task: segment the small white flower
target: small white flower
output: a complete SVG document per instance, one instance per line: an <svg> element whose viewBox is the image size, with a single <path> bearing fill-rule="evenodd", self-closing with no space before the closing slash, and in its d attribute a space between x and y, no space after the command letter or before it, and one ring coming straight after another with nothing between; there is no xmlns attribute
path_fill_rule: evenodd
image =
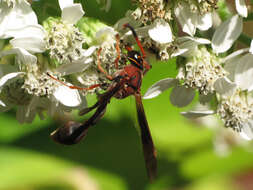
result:
<svg viewBox="0 0 253 190"><path fill-rule="evenodd" d="M120 60L121 58L121 49L119 53L119 55L116 48L117 44L116 36L117 32L113 29L115 28L107 27L105 27L101 29L96 33L96 42L97 47L101 48L101 51L99 57L97 57L97 53L95 57L96 63L98 59L99 59L101 63L101 66L105 69L108 74L113 75L117 70L122 68L126 64L125 62ZM118 55L120 56L118 62L118 69L115 68L115 66L114 62L118 57ZM105 76L103 75L99 77L105 78Z"/></svg>
<svg viewBox="0 0 253 190"><path fill-rule="evenodd" d="M204 96L208 96L214 92L214 85L216 80L225 76L226 76L227 72L221 67L222 60L214 54L210 52L204 47L199 48L197 45L199 40L194 40L197 42L189 44L196 44L190 47L193 49L185 48L191 52L191 54L186 54L185 52L186 58L186 62L184 66L180 68L176 79L168 79L160 81L154 85L152 85L144 96L144 98L152 98L158 95L163 91L173 86L175 86L172 91L170 95L171 104L181 107L188 105L193 99L195 95L195 90L198 90L199 94ZM175 80L179 80L176 84ZM199 96L203 99L205 97ZM204 101L209 101L209 98L206 100Z"/></svg>
<svg viewBox="0 0 253 190"><path fill-rule="evenodd" d="M118 33L111 27L107 26L99 30L96 34L96 39L97 45L108 46L115 46L116 41L115 36Z"/></svg>
<svg viewBox="0 0 253 190"><path fill-rule="evenodd" d="M229 68L230 73L229 78L226 77L217 79L214 85L214 90L215 88L218 104L216 111L218 115L223 121L225 126L231 128L236 131L244 138L248 140L253 138L253 108L252 89L252 85L251 81L253 80L253 56L250 52L242 56L236 52L233 54L237 54L237 57L227 56L231 59L226 59L225 68ZM196 112L183 113L183 115L198 117L204 115L202 111L194 111ZM244 51L240 51L241 54ZM212 112L209 113L212 114Z"/></svg>
<svg viewBox="0 0 253 190"><path fill-rule="evenodd" d="M174 12L181 26L183 31L192 36L195 34L197 28L201 30L205 30L209 29L212 25L212 16L208 9L208 11L203 11L203 13L202 13L197 10L201 10L193 4L190 4L183 2L179 2L177 6L174 8Z"/></svg>
<svg viewBox="0 0 253 190"><path fill-rule="evenodd" d="M12 35L12 31L21 28L23 28L28 25L34 25L38 23L37 18L30 5L26 0L13 1L9 0L3 0L1 1L0 2L0 38L6 38L15 37Z"/></svg>
<svg viewBox="0 0 253 190"><path fill-rule="evenodd" d="M133 16L135 20L139 20L145 25L150 24L148 23L153 23L154 20L158 19L162 19L166 21L168 21L172 19L171 13L170 6L166 5L169 3L164 0L157 0L153 1L147 0L138 0L138 3L137 3L139 7L132 13L132 17Z"/></svg>
<svg viewBox="0 0 253 190"><path fill-rule="evenodd" d="M0 80L0 89L2 89L1 95L3 99L1 105L4 105L9 108L15 105L18 105L17 118L21 123L26 122L32 122L36 114L37 113L41 114L42 110L49 109L50 113L54 112L49 107L57 111L59 107L65 106L69 109L83 106L83 100L78 91L64 86L59 82L49 77L47 73L57 78L63 76L63 73L55 71L53 74L45 61L39 62L34 53L40 53L45 51L46 44L44 40L45 36L45 31L40 25L36 24L34 25L28 25L22 28L12 30L11 33L14 38L9 43L14 47L10 50L0 52L0 57L11 54L15 54L19 69L15 71L5 72ZM41 104L42 100L48 104ZM64 80L61 77L60 80Z"/></svg>
<svg viewBox="0 0 253 190"><path fill-rule="evenodd" d="M82 49L82 45L84 41L83 37L79 30L74 26L77 22L84 14L81 4L73 3L73 0L59 0L59 4L62 11L62 15L61 20L55 19L49 19L48 22L46 39L47 45L47 49L50 50L50 56L56 59L60 64L64 64L79 60L83 58L83 54L85 50Z"/></svg>
<svg viewBox="0 0 253 190"><path fill-rule="evenodd" d="M181 107L185 106L190 103L193 99L195 94L193 90L198 90L199 94L200 94L199 99L203 104L209 101L211 97L210 94L213 94L215 91L215 82L219 79L224 77L229 74L222 66L222 63L225 63L226 59L222 58L212 52L226 52L221 48L226 48L228 50L241 32L240 25L241 20L236 15L227 21L223 24L224 28L222 29L218 28L213 37L212 42L206 39L189 37L184 37L177 39L178 46L178 50L173 53L176 55L180 55L185 57L186 61L185 65L180 67L178 72L177 79L181 85L175 85L172 79L168 79L160 81L152 86L151 87L144 96L144 98L152 98L158 95L163 91L173 86L175 86L170 96L171 102L175 105ZM213 50L211 51L201 46L212 43ZM244 64L241 69L247 67ZM246 63L243 59L241 63ZM220 45L214 45L218 43L219 41ZM251 82L248 82L243 85L246 85ZM169 83L166 81L170 81Z"/></svg>

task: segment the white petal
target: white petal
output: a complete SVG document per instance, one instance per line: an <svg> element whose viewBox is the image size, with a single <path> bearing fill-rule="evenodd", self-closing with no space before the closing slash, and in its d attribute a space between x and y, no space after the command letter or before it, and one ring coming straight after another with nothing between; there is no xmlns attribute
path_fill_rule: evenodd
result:
<svg viewBox="0 0 253 190"><path fill-rule="evenodd" d="M46 44L44 40L44 39L39 38L27 37L25 38L15 38L10 41L10 45L11 43L13 47L18 48L24 49L32 53L41 53L45 51L46 49Z"/></svg>
<svg viewBox="0 0 253 190"><path fill-rule="evenodd" d="M247 90L251 88L252 88L253 82L252 84L253 78L253 55L250 53L249 53L245 55L238 60L238 64L237 64L235 72L235 83L243 90Z"/></svg>
<svg viewBox="0 0 253 190"><path fill-rule="evenodd" d="M171 54L171 58L173 57L177 57L177 56L181 55L184 56L182 55L188 51L188 49L182 49L178 48Z"/></svg>
<svg viewBox="0 0 253 190"><path fill-rule="evenodd" d="M181 56L186 56L184 57L192 56L192 52L195 51L197 46L201 44L209 44L211 43L210 40L203 38L192 37L188 36L183 36L185 37L179 37L177 40L178 45L179 43L179 50L176 52L174 53L180 53Z"/></svg>
<svg viewBox="0 0 253 190"><path fill-rule="evenodd" d="M211 42L211 41L205 38L201 38L188 36L185 36L177 38L177 42L181 45L185 44L188 42L199 44L210 44ZM185 46L187 45L183 45Z"/></svg>
<svg viewBox="0 0 253 190"><path fill-rule="evenodd" d="M253 40L251 40L251 42L249 51L252 55L253 53Z"/></svg>
<svg viewBox="0 0 253 190"><path fill-rule="evenodd" d="M236 84L230 81L228 78L224 77L225 78L220 78L216 80L214 84L214 88L216 91L218 93L225 96L229 96L233 95L236 90Z"/></svg>
<svg viewBox="0 0 253 190"><path fill-rule="evenodd" d="M253 138L253 122L252 120L248 122L243 125L242 130L239 134L242 135L240 136L247 140L252 140Z"/></svg>
<svg viewBox="0 0 253 190"><path fill-rule="evenodd" d="M19 28L9 29L9 34L14 37L17 38L34 37L41 38L39 39L44 39L46 35L46 32L42 26L38 24L34 24L36 25L29 25Z"/></svg>
<svg viewBox="0 0 253 190"><path fill-rule="evenodd" d="M92 55L95 51L97 47L96 46L93 46L89 47L86 51L85 49L82 53L83 56L88 57Z"/></svg>
<svg viewBox="0 0 253 190"><path fill-rule="evenodd" d="M19 60L20 59L23 63L27 64L28 63L32 63L37 64L37 57L31 54L27 51L24 49L20 48L16 48L12 50L17 50L17 55Z"/></svg>
<svg viewBox="0 0 253 190"><path fill-rule="evenodd" d="M0 52L0 57L12 54L16 54L18 58L18 60L24 63L32 63L36 64L37 62L37 57L31 54L27 51L25 49L19 48L13 48L13 49L6 51Z"/></svg>
<svg viewBox="0 0 253 190"><path fill-rule="evenodd" d="M82 72L87 69L90 65L89 63L90 63L94 60L91 58L92 59L87 58L86 59L82 59L81 61L74 62L72 63L64 64L60 66L55 70L60 73L64 76L65 75L69 75L69 74ZM88 59L91 62L87 62Z"/></svg>
<svg viewBox="0 0 253 190"><path fill-rule="evenodd" d="M238 63L241 57L236 56L236 57L233 58L228 60L228 61L225 62L224 67L224 69L230 74L226 77L232 81L235 81L235 71Z"/></svg>
<svg viewBox="0 0 253 190"><path fill-rule="evenodd" d="M176 85L178 82L178 80L173 78L165 78L167 79L163 79L152 85L147 91L143 97L145 99L150 99L155 97L159 95L164 91L171 87Z"/></svg>
<svg viewBox="0 0 253 190"><path fill-rule="evenodd" d="M115 43L115 36L117 32L111 27L106 26L102 28L97 32L96 33L96 40L98 44L101 44L106 43L111 44L111 45Z"/></svg>
<svg viewBox="0 0 253 190"><path fill-rule="evenodd" d="M170 95L170 100L172 104L178 107L182 107L186 106L191 103L195 95L195 91L191 88L186 88L183 86L176 86L172 91Z"/></svg>
<svg viewBox="0 0 253 190"><path fill-rule="evenodd" d="M211 44L211 41L207 39L204 38L190 37L191 36L187 37L198 44Z"/></svg>
<svg viewBox="0 0 253 190"><path fill-rule="evenodd" d="M204 31L209 29L212 25L212 15L211 13L207 13L203 15L199 15L198 17L197 24L197 28L200 30Z"/></svg>
<svg viewBox="0 0 253 190"><path fill-rule="evenodd" d="M188 5L184 3L180 3L176 8L175 6L174 12L181 26L183 31L192 36L195 34L196 28L194 24L193 23L194 18L193 17L195 16L190 10Z"/></svg>
<svg viewBox="0 0 253 190"><path fill-rule="evenodd" d="M0 90L1 92L1 88L5 85L9 84L18 79L18 77L19 77L25 73L23 72L16 72L14 73L10 73L5 75L1 78L0 79Z"/></svg>
<svg viewBox="0 0 253 190"><path fill-rule="evenodd" d="M152 28L148 30L148 33L151 39L157 42L162 44L171 42L173 41L172 36L173 36L172 33L170 26L168 23L161 19L157 20L156 20Z"/></svg>
<svg viewBox="0 0 253 190"><path fill-rule="evenodd" d="M59 5L61 9L62 9L69 6L73 5L74 1L73 3L73 0L58 0Z"/></svg>
<svg viewBox="0 0 253 190"><path fill-rule="evenodd" d="M237 38L238 38L242 31L242 19L240 16L236 15L235 15L221 24L216 30L213 36L212 41L212 47L215 53L222 53L228 50L232 45Z"/></svg>
<svg viewBox="0 0 253 190"><path fill-rule="evenodd" d="M69 107L76 107L80 105L81 103L81 98L79 94L78 90L74 89L71 89L65 86L61 86L57 88L57 90L53 93L54 97L62 104Z"/></svg>
<svg viewBox="0 0 253 190"><path fill-rule="evenodd" d="M244 49L240 49L230 54L224 58L224 61L228 62L231 60L229 59L239 58L237 57L245 53L250 52L250 48L242 48Z"/></svg>
<svg viewBox="0 0 253 190"><path fill-rule="evenodd" d="M211 110L205 110L201 111L195 111L181 112L181 113L184 117L192 119L200 117L208 116L209 115L215 114L215 111Z"/></svg>
<svg viewBox="0 0 253 190"><path fill-rule="evenodd" d="M243 17L247 17L248 13L247 7L245 3L245 0L235 0L236 9L239 15Z"/></svg>
<svg viewBox="0 0 253 190"><path fill-rule="evenodd" d="M78 3L79 4L74 4L70 6L68 6L62 9L62 20L67 22L71 24L76 24L76 23L84 14L84 12L82 8L82 5Z"/></svg>
<svg viewBox="0 0 253 190"><path fill-rule="evenodd" d="M37 24L38 23L36 14L33 11L29 4L25 1L21 1L20 3L16 3L16 4L12 9L5 7L3 7L0 11L0 38L5 38L14 37L12 31L14 29L23 28L24 26Z"/></svg>

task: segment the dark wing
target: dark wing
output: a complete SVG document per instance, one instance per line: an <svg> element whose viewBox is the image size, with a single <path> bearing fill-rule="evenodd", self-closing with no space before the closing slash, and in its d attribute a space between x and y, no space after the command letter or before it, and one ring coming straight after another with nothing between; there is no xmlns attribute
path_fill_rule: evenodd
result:
<svg viewBox="0 0 253 190"><path fill-rule="evenodd" d="M100 96L99 100L98 101L95 105L90 108L92 109L97 107L96 111L95 112L88 120L83 123L79 123L72 121L67 122L64 126L57 129L53 132L50 135L53 140L61 144L70 145L74 144L79 143L82 138L86 135L89 127L95 125L98 120L102 118L105 113L107 105L110 101L110 100L118 91L123 86L124 82L125 81L122 81L118 83L114 83L114 86L109 90Z"/></svg>
<svg viewBox="0 0 253 190"><path fill-rule="evenodd" d="M140 127L142 144L143 148L144 157L145 159L148 176L151 181L156 177L157 169L156 152L152 139L149 128L146 118L142 102L141 95L138 91L135 95L137 112L138 118L138 122Z"/></svg>

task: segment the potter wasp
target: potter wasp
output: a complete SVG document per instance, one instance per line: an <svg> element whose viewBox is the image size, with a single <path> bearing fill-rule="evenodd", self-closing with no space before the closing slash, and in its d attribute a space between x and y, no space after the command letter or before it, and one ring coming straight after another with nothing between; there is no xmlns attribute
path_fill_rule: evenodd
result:
<svg viewBox="0 0 253 190"><path fill-rule="evenodd" d="M127 65L122 69L116 72L113 76L109 75L101 66L101 61L99 57L102 50L102 48L98 49L97 53L98 57L97 64L98 68L111 82L105 93L101 94L98 98L97 102L92 106L80 111L80 115L85 114L95 109L97 110L94 113L89 119L82 123L71 121L68 122L63 126L57 129L53 132L51 134L52 139L57 142L61 144L70 145L78 143L86 136L89 127L93 126L105 115L106 108L112 97L119 99L123 99L131 95L135 96L136 107L137 109L138 123L140 127L142 145L148 176L150 180L154 179L156 175L157 166L156 157L156 152L151 135L148 124L145 114L140 91L143 76L151 67L145 59L146 58L146 54L136 33L132 26L128 24L124 24L123 27L130 29L140 50L140 51L133 50L130 46L126 45L125 48L127 51L127 58L129 61L131 63ZM116 44L116 48L118 55L114 63L116 68L118 66L118 62L120 58L119 35L116 35L117 42ZM89 90L95 88L100 85L98 84L85 88L81 88L73 86L68 86L68 87L81 90ZM58 80L52 76L48 75L52 78Z"/></svg>

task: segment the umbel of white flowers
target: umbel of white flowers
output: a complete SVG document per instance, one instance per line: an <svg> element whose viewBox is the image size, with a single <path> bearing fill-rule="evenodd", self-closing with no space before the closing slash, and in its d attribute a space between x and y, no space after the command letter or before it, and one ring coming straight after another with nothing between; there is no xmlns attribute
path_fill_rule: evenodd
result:
<svg viewBox="0 0 253 190"><path fill-rule="evenodd" d="M203 31L207 30L213 26L213 16L217 7L216 2L206 1L175 1L169 2L165 0L136 0L137 8L133 11L128 11L125 17L119 20L113 28L101 23L101 30L95 32L82 28L85 24L83 18L84 12L81 5L71 0L58 0L61 16L60 18L49 18L43 21L43 27L39 23L36 15L27 0L1 0L0 5L0 39L8 39L10 45L0 52L1 62L5 63L0 65L0 111L5 111L17 105L17 118L19 122L31 122L37 113L43 118L43 111L47 110L49 115L60 114L76 109L80 109L86 106L86 101L84 95L88 94L66 86L80 85L86 87L95 84L108 82L104 74L98 71L97 66L98 58L107 73L112 74L117 71L112 63L118 57L118 51L115 46L117 42L114 34L119 34L124 44L135 44L132 33L122 30L122 25L129 22L136 30L145 48L153 50L154 54L162 60L166 60L172 57L182 56L186 62L180 64L177 77L163 79L152 86L143 98L153 98L168 88L173 87L170 97L171 103L179 107L183 107L191 103L197 91L200 103L207 105L214 99L217 103L213 110L208 109L203 111L196 110L182 113L185 117L195 117L216 114L222 119L226 127L230 127L241 134L244 138L253 139L251 92L253 88L249 81L252 76L252 48L240 50L231 54L226 57L222 57L231 47L242 31L242 17L247 17L247 8L244 0L235 0L236 8L238 14L225 21L216 29L211 40L207 39L194 37L197 30ZM178 21L183 32L190 36L177 37L172 26L174 19ZM119 69L126 65L125 57L120 51ZM107 0L105 10L109 9L111 1ZM93 93L102 88L98 88L88 92ZM102 48L99 55L97 50ZM9 55L16 60L9 59ZM120 44L122 50L124 45ZM78 26L78 22L83 23Z"/></svg>
<svg viewBox="0 0 253 190"><path fill-rule="evenodd" d="M73 90L50 78L47 73L61 80L64 80L60 77L65 74L62 68L62 72L52 71L53 67L44 59L40 59L34 54L45 52L47 48L47 42L44 40L47 39L47 33L42 26L38 24L36 15L31 8L29 2L22 0L13 2L10 7L9 1L1 1L0 12L3 17L0 23L1 29L3 29L0 34L1 38L12 38L10 42L12 49L0 52L0 57L13 54L16 55L16 61L0 65L0 86L1 110L5 111L18 104L17 118L21 123L26 122L32 122L37 112L43 119L42 111L47 109L49 114L53 114L56 112L60 114L67 110L69 110L85 106L85 99L79 94L78 90ZM59 2L62 12L62 19L70 24L74 23L81 18L84 13L80 4L74 4L73 1L65 1L63 0ZM82 59L86 58L86 54L79 58ZM11 18L7 24L5 20ZM63 37L66 33L62 33Z"/></svg>
<svg viewBox="0 0 253 190"><path fill-rule="evenodd" d="M253 88L250 78L252 78L253 55L246 49L239 50L225 57L220 57L218 53L223 53L228 50L239 36L242 31L242 17L235 15L223 23L216 29L211 42L205 39L187 37L181 39L182 43L178 52L184 52L180 55L186 58L185 64L179 68L179 72L176 79L172 78L163 79L150 87L144 96L145 99L156 97L165 90L171 87L173 87L170 97L171 103L179 107L187 106L193 100L196 90L199 94L199 101L203 104L207 104L215 97L217 101L216 110L195 110L188 112L183 112L182 114L187 117L199 117L217 113L219 117L223 120L226 127L229 127L240 133L245 139L253 139L253 127L252 122L253 116L251 92ZM212 50L207 50L204 45L211 44ZM222 65L225 65L224 69Z"/></svg>

